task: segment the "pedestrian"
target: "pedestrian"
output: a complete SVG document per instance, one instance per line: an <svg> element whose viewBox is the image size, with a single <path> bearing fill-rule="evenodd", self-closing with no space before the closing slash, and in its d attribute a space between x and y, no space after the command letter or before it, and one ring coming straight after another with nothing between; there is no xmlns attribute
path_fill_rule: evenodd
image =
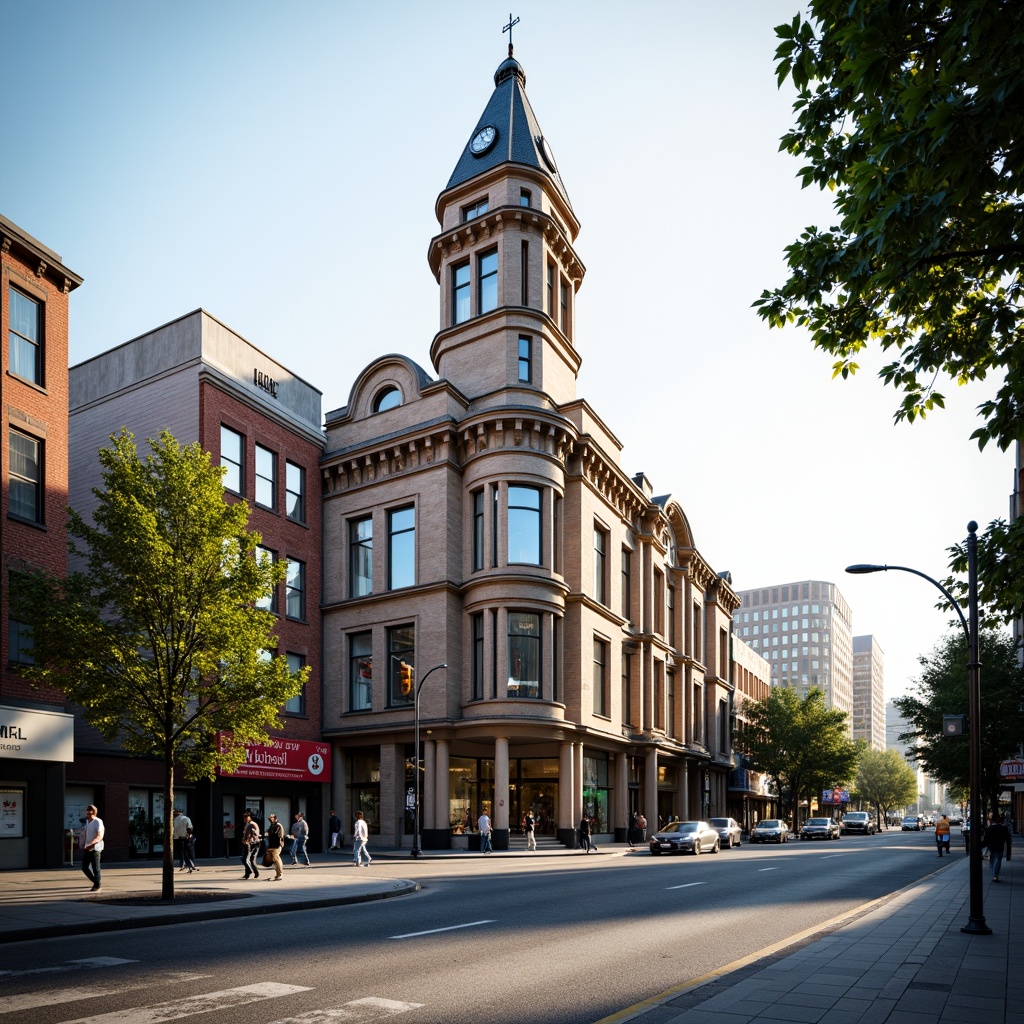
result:
<svg viewBox="0 0 1024 1024"><path fill-rule="evenodd" d="M258 879L259 875L258 867L256 862L261 840L259 827L249 812L245 812L242 839L242 856L241 861L245 871L244 880L248 880L252 876Z"/></svg>
<svg viewBox="0 0 1024 1024"><path fill-rule="evenodd" d="M643 814L638 811L635 816L637 831L638 829L638 843L643 844L646 840L646 833L647 821Z"/></svg>
<svg viewBox="0 0 1024 1024"><path fill-rule="evenodd" d="M492 853L491 842L491 822L489 817L485 811L478 818L477 826L481 839L481 852L487 854Z"/></svg>
<svg viewBox="0 0 1024 1024"><path fill-rule="evenodd" d="M535 834L535 820L532 811L528 811L524 820L524 830L526 838L527 850L536 852L537 848Z"/></svg>
<svg viewBox="0 0 1024 1024"><path fill-rule="evenodd" d="M173 824L172 833L176 856L179 861L179 866L182 871L186 869L184 849L186 833L192 828L192 823L188 816L176 807L173 812Z"/></svg>
<svg viewBox="0 0 1024 1024"><path fill-rule="evenodd" d="M986 828L982 841L988 851L994 883L1000 881L1000 871L1004 855L1008 862L1011 858L1011 849L1012 841L1009 831L999 815L994 815L991 824Z"/></svg>
<svg viewBox="0 0 1024 1024"><path fill-rule="evenodd" d="M936 823L935 830L935 838L939 858L944 854L950 855L950 824L947 815L943 815L939 822Z"/></svg>
<svg viewBox="0 0 1024 1024"><path fill-rule="evenodd" d="M82 850L82 870L91 883L91 891L96 892L101 890L101 856L104 845L104 836L105 830L103 822L97 815L97 807L90 804L86 809L86 822L79 835L79 844Z"/></svg>
<svg viewBox="0 0 1024 1024"><path fill-rule="evenodd" d="M580 820L578 832L579 832L579 846L587 853L591 852L590 831L590 822L585 813Z"/></svg>
<svg viewBox="0 0 1024 1024"><path fill-rule="evenodd" d="M184 867L191 873L199 870L195 863L195 838L193 829L189 826L183 841L183 853Z"/></svg>
<svg viewBox="0 0 1024 1024"><path fill-rule="evenodd" d="M309 867L311 866L306 848L306 844L308 836L308 827L302 811L295 814L295 821L291 829L293 840L291 850L291 862L293 866L297 865L297 860L300 856L304 861L304 866Z"/></svg>
<svg viewBox="0 0 1024 1024"><path fill-rule="evenodd" d="M328 825L328 829L331 838L330 841L329 852L340 851L343 845L342 823L335 810L331 810Z"/></svg>
<svg viewBox="0 0 1024 1024"><path fill-rule="evenodd" d="M369 867L372 860L367 850L368 838L368 828L362 811L356 811L353 833L353 857L355 866L359 867L364 856L366 860L366 866Z"/></svg>
<svg viewBox="0 0 1024 1024"><path fill-rule="evenodd" d="M273 880L281 880L283 873L283 866L281 858L281 853L284 843L284 830L275 814L270 814L268 826L266 832L267 849L264 859L265 866L274 868L275 872Z"/></svg>

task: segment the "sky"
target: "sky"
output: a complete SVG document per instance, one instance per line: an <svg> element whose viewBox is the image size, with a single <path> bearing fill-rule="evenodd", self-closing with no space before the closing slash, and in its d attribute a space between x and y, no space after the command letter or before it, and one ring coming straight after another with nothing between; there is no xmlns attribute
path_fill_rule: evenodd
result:
<svg viewBox="0 0 1024 1024"><path fill-rule="evenodd" d="M797 0L644 0L526 0L513 7L515 55L526 71L528 94L582 226L575 248L588 271L577 297L575 343L583 359L577 388L623 442L622 467L681 502L703 557L742 590L807 579L836 582L852 609L854 634L873 634L884 653L887 698L911 691L919 661L950 628L933 587L908 573L847 576L844 566L862 561L910 566L939 579L947 574L947 547L964 540L968 522L1007 517L1013 455L970 442L978 407L995 385L943 386L948 408L912 425L893 423L898 396L877 379L881 355L867 352L854 379L831 380L831 361L798 328L769 329L750 307L762 291L785 281L784 249L806 226L834 224L829 194L799 187L799 161L778 151L778 139L793 125L793 93L774 79L775 27L801 10ZM383 353L402 352L435 375L427 353L439 325L439 291L426 262L429 239L439 231L433 207L493 90L493 73L507 53L507 3L187 0L138 2L38 0L5 8L5 155L0 164L0 212L56 252L85 282L71 297L70 362L74 364L201 307L322 391L324 412L344 406L358 371Z"/></svg>

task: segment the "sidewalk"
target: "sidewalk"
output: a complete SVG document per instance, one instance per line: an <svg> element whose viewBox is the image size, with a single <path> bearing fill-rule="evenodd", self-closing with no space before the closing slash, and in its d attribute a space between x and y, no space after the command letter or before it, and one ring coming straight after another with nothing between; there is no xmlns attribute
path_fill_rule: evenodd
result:
<svg viewBox="0 0 1024 1024"><path fill-rule="evenodd" d="M837 1024L971 1024L982 1019L986 1024L1019 1024L1024 1021L1024 897L1017 899L1013 864L1004 862L999 883L993 885L988 863L983 864L984 917L993 934L969 936L959 931L969 918L968 858L954 854L930 877L834 921L680 987L603 1019L596 1024L739 1024L793 1022Z"/></svg>

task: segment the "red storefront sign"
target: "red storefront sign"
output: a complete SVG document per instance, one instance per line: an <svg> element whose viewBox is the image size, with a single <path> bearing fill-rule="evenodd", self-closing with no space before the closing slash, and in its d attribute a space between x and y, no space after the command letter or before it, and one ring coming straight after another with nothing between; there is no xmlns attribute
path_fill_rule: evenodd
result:
<svg viewBox="0 0 1024 1024"><path fill-rule="evenodd" d="M235 771L220 770L221 775L237 778L270 779L303 782L331 782L329 744L303 740L283 739L273 739L271 745L246 745L246 759Z"/></svg>
<svg viewBox="0 0 1024 1024"><path fill-rule="evenodd" d="M1018 781L1024 781L1024 761L1016 759L1012 759L1001 762L1000 769L1000 773L1001 777Z"/></svg>

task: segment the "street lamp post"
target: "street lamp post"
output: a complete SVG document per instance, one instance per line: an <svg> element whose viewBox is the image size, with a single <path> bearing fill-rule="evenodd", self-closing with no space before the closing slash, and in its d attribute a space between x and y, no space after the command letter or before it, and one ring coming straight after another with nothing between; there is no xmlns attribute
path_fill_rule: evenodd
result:
<svg viewBox="0 0 1024 1024"><path fill-rule="evenodd" d="M893 570L909 572L930 582L945 596L958 615L966 636L968 649L969 729L969 810L970 832L969 883L969 920L960 930L969 934L992 934L986 923L983 909L980 787L981 735L980 708L980 669L978 633L979 629L977 565L977 523L973 520L967 524L968 582L968 622L959 603L940 582L920 571L906 566L858 564L848 566L845 571L854 575Z"/></svg>
<svg viewBox="0 0 1024 1024"><path fill-rule="evenodd" d="M446 663L434 667L427 671L423 677L414 687L414 782L415 786L414 807L414 835L411 853L412 858L418 858L421 852L420 843L420 730L419 709L419 697L422 687L431 674L440 669L447 669Z"/></svg>

